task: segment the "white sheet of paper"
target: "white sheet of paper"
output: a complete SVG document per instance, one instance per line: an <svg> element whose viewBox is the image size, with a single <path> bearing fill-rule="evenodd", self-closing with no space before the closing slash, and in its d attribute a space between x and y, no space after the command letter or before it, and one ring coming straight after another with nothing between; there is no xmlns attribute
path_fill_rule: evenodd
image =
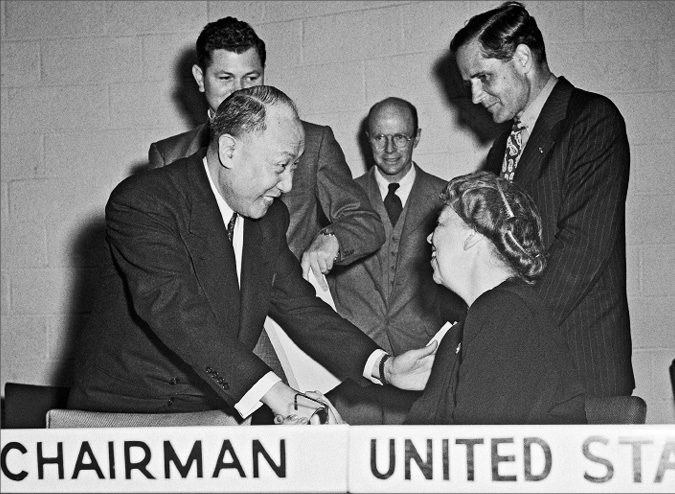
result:
<svg viewBox="0 0 675 494"><path fill-rule="evenodd" d="M456 321L452 323L446 322L439 330L430 340L427 344L426 346L429 346L433 341L437 341L439 345L442 339L445 335L456 323Z"/></svg>
<svg viewBox="0 0 675 494"><path fill-rule="evenodd" d="M324 393L338 385L341 381L324 367L309 356L294 343L279 324L267 316L264 326L276 351L290 386L301 391L316 390ZM329 290L324 291L319 285L311 269L309 280L315 288L318 297L331 306L335 311L335 306Z"/></svg>

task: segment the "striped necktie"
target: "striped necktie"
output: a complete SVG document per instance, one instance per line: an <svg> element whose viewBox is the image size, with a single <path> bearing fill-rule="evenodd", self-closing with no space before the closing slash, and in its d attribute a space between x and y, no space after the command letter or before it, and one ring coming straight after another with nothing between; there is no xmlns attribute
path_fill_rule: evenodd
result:
<svg viewBox="0 0 675 494"><path fill-rule="evenodd" d="M233 212L233 214L227 226L227 230L228 238L232 243L234 232L234 230L238 214L239 213Z"/></svg>

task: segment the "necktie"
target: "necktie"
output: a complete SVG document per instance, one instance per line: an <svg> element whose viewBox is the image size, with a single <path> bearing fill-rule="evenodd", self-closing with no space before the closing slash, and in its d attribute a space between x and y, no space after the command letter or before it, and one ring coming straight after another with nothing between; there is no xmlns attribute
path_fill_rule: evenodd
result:
<svg viewBox="0 0 675 494"><path fill-rule="evenodd" d="M507 180L512 181L522 152L522 132L525 127L520 120L515 119L513 124L511 132L507 140L505 156L501 172L501 176Z"/></svg>
<svg viewBox="0 0 675 494"><path fill-rule="evenodd" d="M233 214L227 226L227 229L228 239L232 242L236 220L239 213L233 212Z"/></svg>
<svg viewBox="0 0 675 494"><path fill-rule="evenodd" d="M398 219L402 210L402 203L399 197L394 192L401 186L397 183L389 183L388 193L384 200L384 205L390 219L392 226L395 226Z"/></svg>

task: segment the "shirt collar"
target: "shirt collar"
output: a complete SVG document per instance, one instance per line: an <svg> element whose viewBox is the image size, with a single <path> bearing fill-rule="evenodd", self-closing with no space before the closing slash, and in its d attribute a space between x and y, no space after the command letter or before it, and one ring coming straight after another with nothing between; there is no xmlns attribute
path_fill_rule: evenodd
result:
<svg viewBox="0 0 675 494"><path fill-rule="evenodd" d="M208 165L207 157L206 156L203 158L203 162L206 172L210 187L216 199L218 207L226 225L234 212L225 201L217 190L217 189L212 179Z"/></svg>
<svg viewBox="0 0 675 494"><path fill-rule="evenodd" d="M416 174L416 165L414 162L407 174L400 180L398 182L400 186L396 193L401 199L403 205L406 201L415 180ZM375 178L382 198L384 199L388 193L389 182L375 165Z"/></svg>
<svg viewBox="0 0 675 494"><path fill-rule="evenodd" d="M555 75L550 74L548 81L532 103L525 110L519 119L524 125L528 132L530 133L543 107L551 93L558 79Z"/></svg>

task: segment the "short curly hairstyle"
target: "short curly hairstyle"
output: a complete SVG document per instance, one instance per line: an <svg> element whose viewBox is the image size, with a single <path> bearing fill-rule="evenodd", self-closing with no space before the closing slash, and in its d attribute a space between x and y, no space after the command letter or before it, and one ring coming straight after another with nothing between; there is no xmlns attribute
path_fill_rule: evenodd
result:
<svg viewBox="0 0 675 494"><path fill-rule="evenodd" d="M214 50L222 49L239 54L243 53L252 48L256 49L263 67L265 66L266 58L266 50L264 41L260 39L250 25L233 17L229 16L207 24L203 29L198 38L196 43L197 61L199 66L204 70L211 64L211 55Z"/></svg>
<svg viewBox="0 0 675 494"><path fill-rule="evenodd" d="M456 177L449 182L441 194L441 198L447 206L451 207L466 224L490 240L498 257L513 271L516 276L532 285L541 275L546 265L543 246L541 220L532 198L519 186L489 172L481 171Z"/></svg>

